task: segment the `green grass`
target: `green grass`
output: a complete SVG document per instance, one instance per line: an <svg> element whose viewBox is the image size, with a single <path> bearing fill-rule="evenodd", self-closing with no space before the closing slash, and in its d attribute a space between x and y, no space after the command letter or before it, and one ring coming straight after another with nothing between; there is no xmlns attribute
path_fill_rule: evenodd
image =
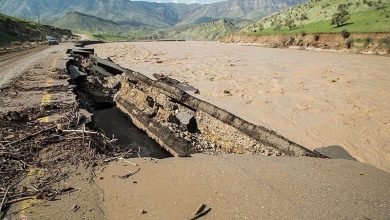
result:
<svg viewBox="0 0 390 220"><path fill-rule="evenodd" d="M314 0L309 0L308 2L301 4L277 13L272 14L255 23L253 23L247 26L240 31L241 34L256 35L267 35L290 34L295 34L303 32L310 33L326 33L339 32L345 28L354 33L359 32L390 32L390 4L390 0ZM348 10L351 14L351 20L341 27L337 27L331 24L332 15L338 11L337 7L341 4L348 4ZM273 30L273 23L278 21L283 25L287 18L292 19L296 25L297 28L290 30L284 25L281 30ZM385 5L385 9L376 9L380 1ZM261 26L265 27L265 30L260 31ZM305 15L306 19L301 18Z"/></svg>
<svg viewBox="0 0 390 220"><path fill-rule="evenodd" d="M341 32L341 30L346 29L350 32L354 33L377 32L390 32L390 4L387 4L385 9L386 11L384 14L382 10L372 9L368 10L354 13L351 14L351 18L346 24L339 27L332 25L330 20L326 20L314 22L306 24L301 27L291 30L284 26L281 30L273 30L272 28L268 28L262 31L258 31L251 33L246 34L263 35L293 34L298 34L303 32L310 33L330 33Z"/></svg>

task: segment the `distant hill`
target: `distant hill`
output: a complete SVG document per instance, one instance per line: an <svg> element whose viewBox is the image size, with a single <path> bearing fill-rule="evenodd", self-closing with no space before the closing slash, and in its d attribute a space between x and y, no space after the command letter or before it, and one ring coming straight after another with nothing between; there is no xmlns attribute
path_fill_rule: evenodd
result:
<svg viewBox="0 0 390 220"><path fill-rule="evenodd" d="M331 0L311 0L306 3L299 4L287 10L267 16L257 22L246 27L241 30L241 33L261 35L276 34L303 33L323 33L339 32L344 29L348 30L350 32L390 32L390 0ZM345 4L350 15L350 19L344 24L340 26L332 25L331 20L332 16L336 13L340 4ZM289 20L293 21L293 25L291 29L285 23ZM280 29L276 26L280 25Z"/></svg>
<svg viewBox="0 0 390 220"><path fill-rule="evenodd" d="M305 0L227 0L229 1L220 2L212 4L208 4L203 6L182 20L179 24L195 24L202 20L221 18L236 19L248 19L252 20L260 18L268 15L274 12L286 9L292 6L307 1Z"/></svg>
<svg viewBox="0 0 390 220"><path fill-rule="evenodd" d="M167 39L193 40L214 40L228 35L231 34L237 30L237 29L231 21L224 19L223 19L215 21L204 24L196 25L192 27L183 30L179 30L168 33Z"/></svg>
<svg viewBox="0 0 390 220"><path fill-rule="evenodd" d="M53 21L50 24L57 27L68 29L75 31L80 31L94 33L117 33L122 31L121 27L116 23L112 21L93 16L78 12L68 12L62 17Z"/></svg>
<svg viewBox="0 0 390 220"><path fill-rule="evenodd" d="M13 41L40 41L45 40L46 36L61 37L64 35L68 35L68 36L72 35L71 31L53 27L46 25L41 25L37 23L16 18L2 14L0 14L0 43L5 43Z"/></svg>
<svg viewBox="0 0 390 220"><path fill-rule="evenodd" d="M148 2L125 0L65 0L0 0L0 12L3 12L14 15L29 18L36 18L39 14L42 19L49 20L64 16L67 12L76 11L95 16L112 21L127 29L137 29L141 28L152 29L169 27L175 24L181 19L193 11L201 7L201 5L197 4L188 5L184 4L164 4L152 2Z"/></svg>
<svg viewBox="0 0 390 220"><path fill-rule="evenodd" d="M143 30L147 29L152 30L190 24L200 24L224 18L229 19L242 20L260 18L269 14L289 7L298 3L304 2L307 0L231 0L210 4L203 5L197 4L185 4L163 3L123 0L43 0L0 0L0 12L4 12L13 15L36 19L38 15L45 20L52 20L55 18L61 17L68 12L75 11L99 17L117 23L122 29L131 30Z"/></svg>

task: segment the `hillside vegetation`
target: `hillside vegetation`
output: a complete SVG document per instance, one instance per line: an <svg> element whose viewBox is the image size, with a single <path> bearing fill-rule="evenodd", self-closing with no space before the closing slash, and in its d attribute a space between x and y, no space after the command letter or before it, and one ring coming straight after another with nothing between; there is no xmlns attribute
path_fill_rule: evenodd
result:
<svg viewBox="0 0 390 220"><path fill-rule="evenodd" d="M68 35L68 36L72 35L71 31L53 27L46 25L41 25L37 23L16 18L2 14L0 14L0 43L7 43L13 41L40 41L45 40L46 36L51 36L60 38L64 35Z"/></svg>
<svg viewBox="0 0 390 220"><path fill-rule="evenodd" d="M241 30L241 33L259 35L283 34L310 33L325 33L340 32L345 29L354 33L358 32L362 33L367 32L390 32L390 0L331 0L312 0L306 3L297 5L290 9L270 15L253 24L248 26ZM348 14L346 17L348 19L340 25L332 24L332 17L336 14L340 12L340 7L345 9Z"/></svg>

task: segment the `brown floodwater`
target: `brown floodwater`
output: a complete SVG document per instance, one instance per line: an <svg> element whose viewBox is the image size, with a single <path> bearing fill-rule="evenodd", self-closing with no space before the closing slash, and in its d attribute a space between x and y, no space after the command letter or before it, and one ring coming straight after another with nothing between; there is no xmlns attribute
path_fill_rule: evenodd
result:
<svg viewBox="0 0 390 220"><path fill-rule="evenodd" d="M310 149L338 146L342 147L355 158L390 172L390 58L382 56L362 55L320 51L309 51L289 49L275 49L252 46L211 42L136 42L134 43L116 43L93 45L100 57L109 57L124 67L147 74L160 73L188 83L199 89L200 93L198 97L217 105L253 123L262 125ZM223 91L230 90L230 94Z"/></svg>

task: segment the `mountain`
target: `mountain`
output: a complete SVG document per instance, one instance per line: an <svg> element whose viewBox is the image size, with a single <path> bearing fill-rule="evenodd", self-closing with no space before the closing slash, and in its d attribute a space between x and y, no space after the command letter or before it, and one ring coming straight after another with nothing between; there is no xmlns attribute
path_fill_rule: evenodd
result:
<svg viewBox="0 0 390 220"><path fill-rule="evenodd" d="M28 18L36 18L39 16L46 20L51 20L62 16L71 11L76 11L90 15L113 21L123 27L128 29L135 28L162 28L172 26L185 16L195 10L196 10L202 6L198 4L185 5L187 4L174 4L172 3L164 4L149 2L122 0L65 0L0 0L0 12L2 12L16 16Z"/></svg>
<svg viewBox="0 0 390 220"><path fill-rule="evenodd" d="M168 33L165 38L169 39L190 40L215 40L233 33L237 29L232 22L226 19L222 19L204 24L196 25L192 27L186 29L182 28L182 30L178 30Z"/></svg>
<svg viewBox="0 0 390 220"><path fill-rule="evenodd" d="M390 0L380 0L376 1L370 0L331 0L312 0L295 6L280 12L269 15L259 20L255 23L245 27L240 32L244 34L266 35L271 34L289 34L312 33L320 33L339 32L345 29L351 32L390 32ZM332 16L339 11L338 8L340 4L344 4L349 14L350 19L342 25L339 26L331 24ZM290 20L290 27L287 27L286 22Z"/></svg>
<svg viewBox="0 0 390 220"><path fill-rule="evenodd" d="M231 19L236 18L245 19L249 19L251 20L260 18L270 14L274 12L286 9L292 6L306 1L304 0L230 0L228 1L220 2L203 6L180 22L184 24L189 23L198 23L198 21L203 19L227 18Z"/></svg>
<svg viewBox="0 0 390 220"><path fill-rule="evenodd" d="M152 29L165 28L189 24L196 24L207 23L216 19L226 18L234 20L259 18L279 10L285 9L295 4L304 2L307 0L230 0L207 5L193 4L159 3L125 0L58 0L0 0L0 12L4 12L13 15L22 17L35 19L39 16L45 20L51 20L62 16L71 11L76 11L115 22L124 29Z"/></svg>
<svg viewBox="0 0 390 220"><path fill-rule="evenodd" d="M112 21L89 15L78 12L68 12L62 17L53 21L50 24L57 27L68 29L75 31L81 31L93 33L117 33L122 31L121 27L116 23Z"/></svg>
<svg viewBox="0 0 390 220"><path fill-rule="evenodd" d="M46 25L42 25L34 22L23 20L2 14L0 12L0 43L6 43L12 41L40 41L44 40L48 36L58 37L59 38L65 35L71 36L72 34L70 30L66 30Z"/></svg>

